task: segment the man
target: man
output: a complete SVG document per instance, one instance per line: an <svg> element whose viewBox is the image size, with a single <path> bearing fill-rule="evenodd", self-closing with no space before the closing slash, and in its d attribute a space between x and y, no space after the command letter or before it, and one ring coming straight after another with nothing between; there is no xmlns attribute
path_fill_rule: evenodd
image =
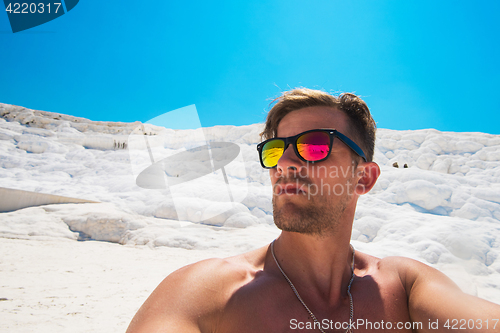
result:
<svg viewBox="0 0 500 333"><path fill-rule="evenodd" d="M465 327L468 332L500 332L500 323L493 327L500 317L500 306L462 293L454 283L440 272L417 261L398 257L380 259L355 251L349 244L357 199L373 187L380 173L378 165L372 161L375 141L375 124L365 103L355 95L346 93L336 98L324 92L305 89L295 89L279 97L268 115L263 136L266 140L258 146L262 166L269 169L273 190L273 207L275 223L283 232L272 244L249 253L225 259L211 259L187 266L169 275L151 295L132 320L128 332L338 332L396 331L442 332L467 322Z"/></svg>

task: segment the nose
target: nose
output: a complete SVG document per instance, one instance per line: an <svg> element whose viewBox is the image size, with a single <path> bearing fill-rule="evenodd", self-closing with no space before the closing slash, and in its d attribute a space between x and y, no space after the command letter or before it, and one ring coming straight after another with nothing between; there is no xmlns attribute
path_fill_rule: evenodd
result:
<svg viewBox="0 0 500 333"><path fill-rule="evenodd" d="M299 170L302 165L302 161L300 159L296 154L292 145L293 144L288 144L288 145L280 158L277 163L277 171L282 174L288 172L288 170L295 170L293 171Z"/></svg>

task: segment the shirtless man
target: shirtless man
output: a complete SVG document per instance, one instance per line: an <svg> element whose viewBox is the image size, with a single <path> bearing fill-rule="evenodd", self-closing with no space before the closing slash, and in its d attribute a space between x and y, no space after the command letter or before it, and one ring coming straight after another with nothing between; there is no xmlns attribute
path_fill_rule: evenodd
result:
<svg viewBox="0 0 500 333"><path fill-rule="evenodd" d="M269 169L273 190L273 207L275 224L283 231L273 244L248 253L225 259L210 259L184 267L168 276L149 297L133 319L127 332L226 332L230 333L257 332L385 332L437 332L450 331L456 319L460 325L466 320L466 332L500 332L500 306L463 293L450 279L435 269L416 261L399 257L377 258L355 251L349 245L357 200L374 186L380 172L378 165L372 161L375 141L375 124L365 103L353 94L345 94L335 97L323 92L306 89L296 89L281 95L269 113L262 138L275 140L262 142L258 147L262 166Z"/></svg>

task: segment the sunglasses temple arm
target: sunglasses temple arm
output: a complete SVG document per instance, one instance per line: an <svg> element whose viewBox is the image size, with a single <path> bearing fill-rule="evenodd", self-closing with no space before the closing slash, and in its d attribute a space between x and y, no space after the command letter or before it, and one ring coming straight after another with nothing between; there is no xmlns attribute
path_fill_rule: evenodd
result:
<svg viewBox="0 0 500 333"><path fill-rule="evenodd" d="M350 148L357 154L361 157L362 157L365 162L367 162L367 159L362 149L353 141L346 136L341 133L337 132L336 131L336 136Z"/></svg>

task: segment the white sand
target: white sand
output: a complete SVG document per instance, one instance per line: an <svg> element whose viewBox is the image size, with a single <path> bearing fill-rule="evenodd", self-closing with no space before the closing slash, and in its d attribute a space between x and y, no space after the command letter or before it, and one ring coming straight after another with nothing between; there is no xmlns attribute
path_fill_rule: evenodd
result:
<svg viewBox="0 0 500 333"><path fill-rule="evenodd" d="M146 247L128 247L113 243L92 241L81 242L61 239L28 240L1 238L0 243L0 298L8 299L0 302L0 332L75 332L124 332L133 316L152 291L171 272L185 265L211 257L226 257L231 254L217 249L205 251L163 247L154 248Z"/></svg>

